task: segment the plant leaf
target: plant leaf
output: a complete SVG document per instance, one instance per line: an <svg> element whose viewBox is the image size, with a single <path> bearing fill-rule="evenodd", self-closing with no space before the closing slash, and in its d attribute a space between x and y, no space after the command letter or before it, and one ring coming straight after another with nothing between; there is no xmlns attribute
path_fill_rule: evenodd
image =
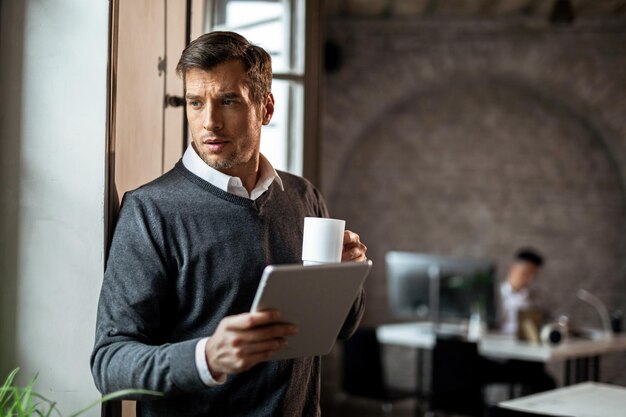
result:
<svg viewBox="0 0 626 417"><path fill-rule="evenodd" d="M4 403L3 400L4 398L10 390L11 386L16 375L19 371L19 368L15 368L9 375L0 389L0 410L1 410Z"/></svg>
<svg viewBox="0 0 626 417"><path fill-rule="evenodd" d="M97 400L80 410L70 415L69 417L76 417L82 414L93 407L105 402L122 397L133 395L142 395L163 396L163 393L156 391L147 390L139 389L127 389L118 391L108 394Z"/></svg>

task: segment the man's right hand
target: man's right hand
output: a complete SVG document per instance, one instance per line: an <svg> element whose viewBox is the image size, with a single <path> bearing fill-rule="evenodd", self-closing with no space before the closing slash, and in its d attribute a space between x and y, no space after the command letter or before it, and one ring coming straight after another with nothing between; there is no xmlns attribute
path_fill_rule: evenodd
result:
<svg viewBox="0 0 626 417"><path fill-rule="evenodd" d="M297 334L297 326L280 322L281 316L277 310L269 310L261 312L247 313L225 317L219 324L215 332L207 341L205 351L208 366L213 378L218 379L224 374L238 374L269 358L271 354L287 344L285 337Z"/></svg>

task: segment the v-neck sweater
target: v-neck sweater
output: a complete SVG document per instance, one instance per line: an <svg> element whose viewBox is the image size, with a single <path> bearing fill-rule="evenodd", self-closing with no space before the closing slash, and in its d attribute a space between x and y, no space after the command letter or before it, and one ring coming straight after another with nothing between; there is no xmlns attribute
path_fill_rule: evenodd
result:
<svg viewBox="0 0 626 417"><path fill-rule="evenodd" d="M320 392L320 357L264 362L240 374L229 376L225 384L208 388L199 379L194 360L195 346L200 338L212 335L223 317L249 311L264 267L270 264L300 263L304 216L327 217L327 209L319 192L305 179L281 171L285 191L275 184L255 201L223 191L193 174L179 161L172 170L146 185L125 194L113 237L99 302L95 346L91 357L92 372L97 386L102 393L128 388L142 388L164 392L162 399L140 398L137 416L318 416ZM364 293L357 298L339 337L348 337L356 328L364 311Z"/></svg>

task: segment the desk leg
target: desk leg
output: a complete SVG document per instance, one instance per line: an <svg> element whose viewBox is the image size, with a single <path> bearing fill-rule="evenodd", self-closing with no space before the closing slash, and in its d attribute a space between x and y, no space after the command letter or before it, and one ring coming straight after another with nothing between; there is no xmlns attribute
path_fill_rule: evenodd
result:
<svg viewBox="0 0 626 417"><path fill-rule="evenodd" d="M593 376L593 381L598 382L600 381L600 357L601 356L597 355L592 358Z"/></svg>
<svg viewBox="0 0 626 417"><path fill-rule="evenodd" d="M424 395L424 350L417 348L417 366L416 373L417 371L416 380L416 398L415 413L416 417L420 417L423 416L425 411L423 403Z"/></svg>
<svg viewBox="0 0 626 417"><path fill-rule="evenodd" d="M568 360L565 361L564 366L564 386L567 386L571 384L571 369L572 361L568 359Z"/></svg>
<svg viewBox="0 0 626 417"><path fill-rule="evenodd" d="M424 377L424 353L423 349L418 349L417 352L417 382L416 386L418 394L419 394L423 393Z"/></svg>
<svg viewBox="0 0 626 417"><path fill-rule="evenodd" d="M575 383L579 383L582 382L582 377L584 373L584 363L583 359L579 358L575 359L576 365L576 372L574 380Z"/></svg>

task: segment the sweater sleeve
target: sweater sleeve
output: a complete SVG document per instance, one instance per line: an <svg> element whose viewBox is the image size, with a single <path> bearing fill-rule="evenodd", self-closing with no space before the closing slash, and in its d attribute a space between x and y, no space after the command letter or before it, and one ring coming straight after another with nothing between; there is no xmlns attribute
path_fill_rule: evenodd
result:
<svg viewBox="0 0 626 417"><path fill-rule="evenodd" d="M200 338L177 343L165 343L162 331L163 323L169 321L166 312L168 290L172 286L162 238L153 231L154 215L141 204L137 197L130 194L124 200L114 234L98 305L95 344L91 357L91 368L96 386L104 394L120 389L135 388L149 389L171 394L195 391L205 388L195 368L195 346Z"/></svg>
<svg viewBox="0 0 626 417"><path fill-rule="evenodd" d="M365 302L366 298L365 291L362 287L355 301L338 335L338 340L345 340L351 337L358 327L365 311ZM319 210L318 215L321 217L329 217L329 213L324 199L317 189L313 189L318 203Z"/></svg>
<svg viewBox="0 0 626 417"><path fill-rule="evenodd" d="M345 340L350 338L354 333L357 329L363 316L365 309L365 291L362 287L360 292L351 308L351 309L339 333L338 338L340 340Z"/></svg>

